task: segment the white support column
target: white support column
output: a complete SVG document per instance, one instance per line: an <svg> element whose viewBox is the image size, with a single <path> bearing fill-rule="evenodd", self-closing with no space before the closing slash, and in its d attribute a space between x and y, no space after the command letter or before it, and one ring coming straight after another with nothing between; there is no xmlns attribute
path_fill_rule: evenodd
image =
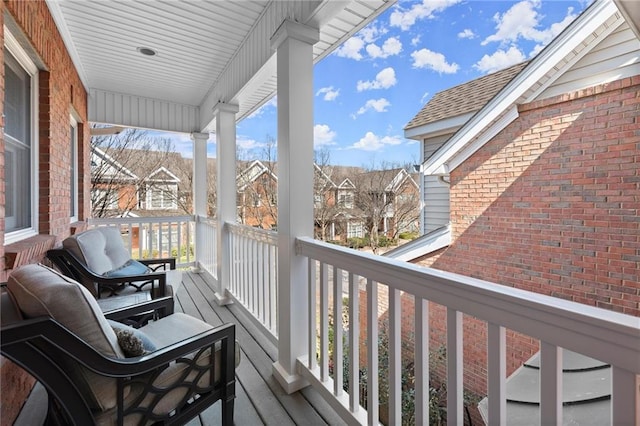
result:
<svg viewBox="0 0 640 426"><path fill-rule="evenodd" d="M296 371L296 358L307 354L309 333L308 328L308 287L306 283L308 275L308 263L305 258L296 255L294 244L297 236L313 237L313 63L312 47L319 39L319 30L288 20L282 23L271 39L271 46L277 50L277 85L278 133L277 150L278 172L278 273L279 298L278 303L278 359L274 364L274 375L288 394L309 385Z"/></svg>
<svg viewBox="0 0 640 426"><path fill-rule="evenodd" d="M205 245L202 239L202 233L197 230L199 220L199 216L207 217L207 202L208 196L207 173L207 142L209 138L209 133L191 133L191 138L193 142L193 183L192 187L193 193L193 212L196 222L196 230L195 237L196 251L194 271L201 272L202 249Z"/></svg>
<svg viewBox="0 0 640 426"><path fill-rule="evenodd" d="M227 289L230 281L230 255L229 232L225 226L225 222L235 222L237 217L236 196L236 119L235 115L239 109L238 105L219 103L213 110L216 121L217 181L217 210L216 214L217 224L217 272L218 288L216 294L216 302L221 305L232 303Z"/></svg>

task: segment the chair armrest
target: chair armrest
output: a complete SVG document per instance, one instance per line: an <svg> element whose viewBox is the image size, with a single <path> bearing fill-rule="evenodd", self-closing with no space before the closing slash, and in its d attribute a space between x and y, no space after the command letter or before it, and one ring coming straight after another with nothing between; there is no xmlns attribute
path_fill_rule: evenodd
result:
<svg viewBox="0 0 640 426"><path fill-rule="evenodd" d="M165 270L169 269L172 270L176 269L176 258L166 258L144 259L139 259L138 261L143 264L149 267L154 271L156 271L162 268L161 270Z"/></svg>
<svg viewBox="0 0 640 426"><path fill-rule="evenodd" d="M119 308L105 312L103 313L107 319L118 321L128 319L134 316L146 313L150 311L159 311L159 317L163 317L169 314L173 310L174 300L172 296L166 296L164 297L158 298L132 305Z"/></svg>

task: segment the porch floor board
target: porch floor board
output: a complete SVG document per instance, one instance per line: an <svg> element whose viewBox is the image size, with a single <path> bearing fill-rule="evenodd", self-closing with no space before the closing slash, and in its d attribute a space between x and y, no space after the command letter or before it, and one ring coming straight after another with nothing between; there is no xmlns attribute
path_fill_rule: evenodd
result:
<svg viewBox="0 0 640 426"><path fill-rule="evenodd" d="M182 285L176 293L176 311L181 311L215 326L224 323L232 322L236 324L236 337L240 345L242 358L240 365L236 370L236 397L234 415L235 425L313 425L340 424L344 423L335 412L311 387L287 396L272 374L272 366L277 354L277 349L246 316L243 310L236 305L219 306L214 300L214 292L211 285L205 280L204 275L185 271ZM191 422L188 426L202 426L217 425L221 423L220 403L216 403Z"/></svg>

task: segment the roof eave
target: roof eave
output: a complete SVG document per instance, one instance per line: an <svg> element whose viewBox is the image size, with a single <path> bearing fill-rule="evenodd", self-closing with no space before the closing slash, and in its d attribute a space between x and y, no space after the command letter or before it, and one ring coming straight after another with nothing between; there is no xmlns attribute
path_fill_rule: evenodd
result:
<svg viewBox="0 0 640 426"><path fill-rule="evenodd" d="M405 129L404 133L404 137L410 139L421 141L427 138L432 137L440 136L444 134L452 134L461 128L464 124L470 120L477 111L473 111L471 112L443 119L419 126Z"/></svg>

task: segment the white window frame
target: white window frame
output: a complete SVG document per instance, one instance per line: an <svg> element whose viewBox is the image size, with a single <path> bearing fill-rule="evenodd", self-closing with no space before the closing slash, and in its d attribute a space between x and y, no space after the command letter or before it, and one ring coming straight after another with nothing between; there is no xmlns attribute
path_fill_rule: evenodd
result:
<svg viewBox="0 0 640 426"><path fill-rule="evenodd" d="M38 108L39 104L38 93L38 68L7 27L3 25L4 37L4 46L18 63L31 77L31 123L30 127L31 131L31 174L30 178L31 198L31 226L27 228L5 233L4 240L5 245L19 241L38 234L39 184L38 175L39 177L38 160L39 149L38 126Z"/></svg>
<svg viewBox="0 0 640 426"><path fill-rule="evenodd" d="M100 202L105 199L107 200L106 207L105 205L105 210L119 210L118 196L117 189L110 189L110 190L102 188L95 188L91 191L95 194L92 198Z"/></svg>
<svg viewBox="0 0 640 426"><path fill-rule="evenodd" d="M70 183L70 224L78 221L79 213L78 198L79 190L78 192L79 181L78 168L79 164L78 157L78 122L73 113L70 116L70 128L71 132L70 139L71 170Z"/></svg>
<svg viewBox="0 0 640 426"><path fill-rule="evenodd" d="M156 183L152 184L147 184L146 189L146 210L164 210L168 209L173 210L177 209L177 185L172 183ZM166 200L165 193L171 192L171 200ZM161 204L158 206L153 206L154 199L159 200ZM158 193L160 198L155 198Z"/></svg>
<svg viewBox="0 0 640 426"><path fill-rule="evenodd" d="M363 238L364 234L364 227L362 222L347 222L347 238Z"/></svg>

